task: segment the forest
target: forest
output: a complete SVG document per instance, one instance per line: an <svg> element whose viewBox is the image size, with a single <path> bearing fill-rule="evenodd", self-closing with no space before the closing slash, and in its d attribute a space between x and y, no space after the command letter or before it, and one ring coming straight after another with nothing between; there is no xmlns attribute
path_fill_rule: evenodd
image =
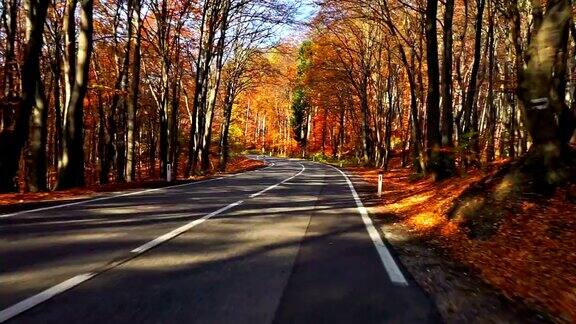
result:
<svg viewBox="0 0 576 324"><path fill-rule="evenodd" d="M307 156L318 153L328 157L353 159L358 163L387 168L392 155L401 156L402 164L442 179L457 174L457 169L480 168L496 160L522 158L540 183L552 184L566 180L575 125L574 81L576 33L570 1L473 0L467 1L326 0L317 3L317 13L307 26L308 33L300 38L278 37L278 30L298 23L295 16L300 2L260 0L155 1L40 1L4 0L1 4L1 58L0 190L4 192L64 189L97 183L128 182L145 178L165 178L169 164L179 178L224 169L232 151L257 150L284 155Z"/></svg>
<svg viewBox="0 0 576 324"><path fill-rule="evenodd" d="M1 192L60 190L97 183L128 182L143 178L166 178L168 164L183 177L225 167L229 154L228 135L231 123L231 112L237 97L265 73L264 56L276 45L274 38L279 28L293 23L295 3L264 0L236 1L231 0L198 2L194 1L30 1L10 0L1 2L1 97L0 152L0 188ZM217 152L222 157L217 161L208 161Z"/></svg>

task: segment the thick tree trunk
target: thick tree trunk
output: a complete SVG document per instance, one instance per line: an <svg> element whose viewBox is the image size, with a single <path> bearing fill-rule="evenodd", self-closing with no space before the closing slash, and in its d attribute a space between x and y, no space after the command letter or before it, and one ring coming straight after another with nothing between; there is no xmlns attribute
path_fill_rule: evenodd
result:
<svg viewBox="0 0 576 324"><path fill-rule="evenodd" d="M3 13L2 20L4 27L6 38L5 43L5 47L2 86L2 93L4 98L12 98L17 97L18 93L17 85L18 79L18 63L16 59L16 46L17 26L18 0L3 0ZM2 119L0 119L0 131L2 131L3 125Z"/></svg>
<svg viewBox="0 0 576 324"><path fill-rule="evenodd" d="M437 1L427 1L426 12L426 42L428 87L426 105L426 149L427 155L426 168L427 172L433 173L438 177L443 177L444 171L440 162L440 151L441 143L439 98L440 100L439 79L438 46L437 33Z"/></svg>
<svg viewBox="0 0 576 324"><path fill-rule="evenodd" d="M214 86L214 88L210 90L210 94L208 99L207 106L206 114L204 118L204 123L201 138L200 154L201 166L201 171L205 173L205 172L209 171L210 165L210 157L211 137L212 123L214 115L217 93L217 86ZM219 72L216 73L219 74Z"/></svg>
<svg viewBox="0 0 576 324"><path fill-rule="evenodd" d="M27 10L26 25L26 44L24 54L21 74L22 86L22 94L20 104L15 122L14 129L4 128L0 131L0 172L0 192L9 192L17 190L16 176L19 164L21 152L29 133L29 125L32 112L37 103L36 100L43 89L38 89L40 81L40 58L42 46L44 24L46 17L48 2L36 0L27 0L23 3Z"/></svg>
<svg viewBox="0 0 576 324"><path fill-rule="evenodd" d="M32 192L45 191L48 189L47 176L47 133L48 127L47 123L48 115L48 108L41 76L38 68L37 80L35 99L35 104L32 111L30 124L30 132L28 141L28 154L26 166L27 175L26 176L28 190Z"/></svg>
<svg viewBox="0 0 576 324"><path fill-rule="evenodd" d="M562 140L558 118L566 107L562 78L566 78L566 69L563 63L565 59L571 15L570 4L568 0L549 0L547 6L547 10L537 30L535 30L528 51L529 58L526 67L519 75L518 97L523 101L525 126L531 137L533 143L530 149L530 156L529 163L538 166L541 181L547 184L554 184L565 179L567 175L563 173L560 166L564 154L568 151L567 143Z"/></svg>
<svg viewBox="0 0 576 324"><path fill-rule="evenodd" d="M127 108L127 150L126 173L127 182L132 182L135 178L135 130L136 114L138 105L138 101L140 81L141 55L141 39L142 25L140 13L141 9L141 0L132 0L131 6L132 10L130 26L132 30L130 41L132 44L132 59L130 65L131 75L131 79L129 88Z"/></svg>
<svg viewBox="0 0 576 324"><path fill-rule="evenodd" d="M186 169L186 174L191 175L196 169L201 143L201 139L204 126L209 78L213 56L214 40L216 36L216 26L217 18L215 12L214 4L206 0L203 6L200 35L200 46L196 62L195 89L192 113L192 123L190 133L189 152L188 163Z"/></svg>
<svg viewBox="0 0 576 324"><path fill-rule="evenodd" d="M217 43L215 69L213 78L213 82L208 99L203 131L202 138L202 145L201 168L204 173L210 169L210 160L209 162L212 131L212 123L214 115L218 93L220 88L223 65L224 54L226 43L226 37L228 26L228 17L231 6L231 0L223 0L221 11L220 32L219 38Z"/></svg>
<svg viewBox="0 0 576 324"><path fill-rule="evenodd" d="M74 0L70 0L65 17L65 23L67 50L66 65L68 69L68 81L66 85L66 99L64 131L62 156L59 161L57 189L65 189L85 185L84 175L83 122L83 101L87 90L89 66L93 44L93 0L80 0L80 23L77 55L75 49L75 40L74 13L76 5Z"/></svg>

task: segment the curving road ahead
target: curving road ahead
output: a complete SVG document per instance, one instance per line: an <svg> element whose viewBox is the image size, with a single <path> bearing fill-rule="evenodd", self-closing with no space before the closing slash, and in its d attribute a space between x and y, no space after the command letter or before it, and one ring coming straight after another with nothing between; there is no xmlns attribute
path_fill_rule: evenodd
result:
<svg viewBox="0 0 576 324"><path fill-rule="evenodd" d="M410 278L401 270L380 239L348 178L336 168L310 162L269 158L270 167L241 174L167 188L133 192L44 209L0 216L0 322L27 323L368 323L416 323L439 322L433 304Z"/></svg>

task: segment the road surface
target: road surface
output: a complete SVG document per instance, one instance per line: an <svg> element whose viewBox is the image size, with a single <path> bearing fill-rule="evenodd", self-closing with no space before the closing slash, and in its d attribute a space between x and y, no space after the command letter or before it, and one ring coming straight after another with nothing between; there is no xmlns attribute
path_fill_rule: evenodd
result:
<svg viewBox="0 0 576 324"><path fill-rule="evenodd" d="M433 304L397 263L382 243L347 177L335 168L311 162L269 158L270 167L251 172L168 188L136 192L39 210L0 216L0 322L21 323L338 323L427 323L439 321Z"/></svg>

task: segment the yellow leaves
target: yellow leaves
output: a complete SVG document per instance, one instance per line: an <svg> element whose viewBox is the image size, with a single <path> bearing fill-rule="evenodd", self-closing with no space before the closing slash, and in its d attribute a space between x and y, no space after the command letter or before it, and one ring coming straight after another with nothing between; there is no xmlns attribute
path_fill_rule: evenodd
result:
<svg viewBox="0 0 576 324"><path fill-rule="evenodd" d="M408 221L412 226L419 228L422 230L426 230L434 228L440 224L444 223L445 219L437 213L429 212L423 212L425 213L420 213L415 216L411 217Z"/></svg>

